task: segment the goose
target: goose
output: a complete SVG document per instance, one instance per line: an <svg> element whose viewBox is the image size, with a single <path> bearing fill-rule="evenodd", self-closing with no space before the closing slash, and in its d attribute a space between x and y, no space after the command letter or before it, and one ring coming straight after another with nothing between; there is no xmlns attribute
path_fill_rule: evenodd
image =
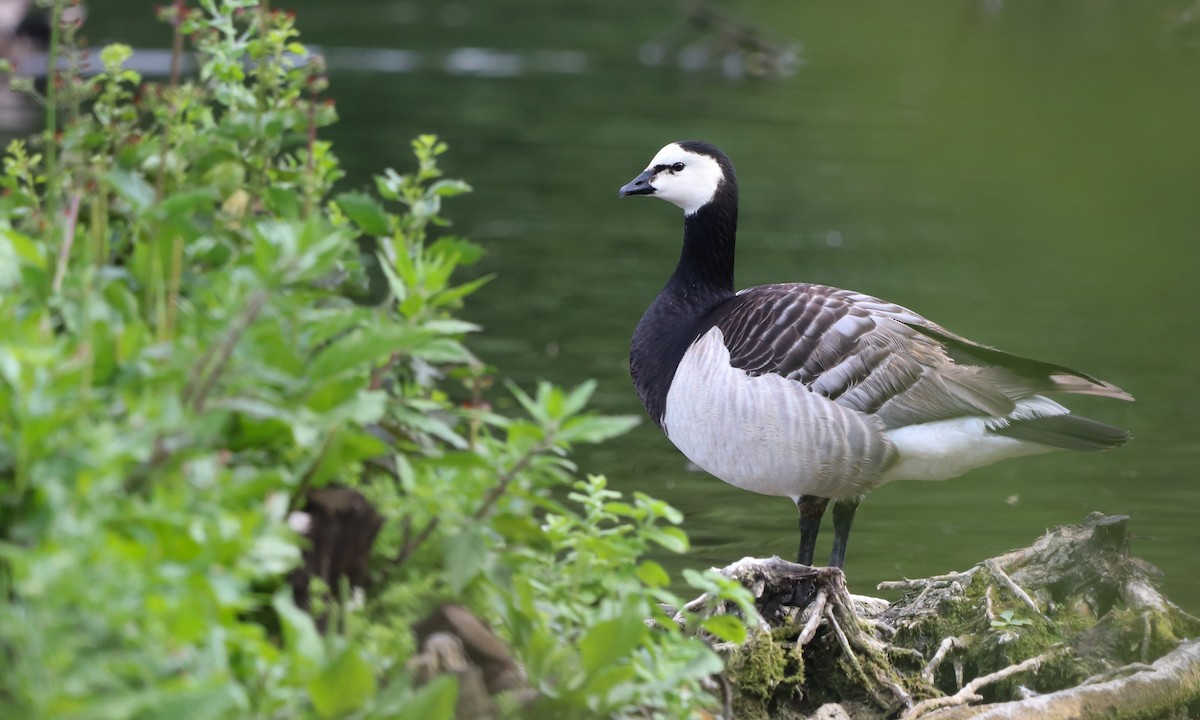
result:
<svg viewBox="0 0 1200 720"><path fill-rule="evenodd" d="M700 141L680 141L663 146L643 172L619 189L619 197L642 195L664 199L684 210L683 248L675 270L636 326L630 351L630 376L645 410L673 444L695 465L729 484L755 493L792 498L799 512L798 563L811 565L821 519L831 501L834 533L829 566L843 568L849 532L859 503L868 491L894 480L945 480L999 460L1061 449L1095 451L1120 447L1131 437L1126 430L1076 415L1041 393L1058 392L1133 400L1129 394L1111 384L1063 366L1013 355L966 339L901 306L862 293L811 283L769 284L734 292L733 282L739 191L732 161L713 145Z"/></svg>

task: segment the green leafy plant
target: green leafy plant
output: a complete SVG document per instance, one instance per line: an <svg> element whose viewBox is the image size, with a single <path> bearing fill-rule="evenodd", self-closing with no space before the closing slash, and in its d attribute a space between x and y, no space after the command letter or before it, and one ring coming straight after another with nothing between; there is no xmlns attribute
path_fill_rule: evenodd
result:
<svg viewBox="0 0 1200 720"><path fill-rule="evenodd" d="M999 614L996 618L990 621L990 626L994 629L1007 629L1016 628L1024 626L1030 626L1034 624L1032 620L1016 617L1014 611L1010 610L1005 610Z"/></svg>
<svg viewBox="0 0 1200 720"><path fill-rule="evenodd" d="M664 568L644 556L654 547L680 553L688 547L677 510L640 493L624 500L599 476L580 480L569 451L626 432L635 420L588 412L591 382L569 390L542 383L532 393L500 383L465 342L478 328L454 315L488 277L457 278L483 251L448 231L441 204L471 188L442 176L436 160L447 148L431 135L414 140L415 170L383 172L372 191L334 192L342 173L332 148L317 132L335 119L321 61L298 43L294 17L252 0L201 0L197 9L178 2L159 10L173 35L176 63L167 83L150 85L125 65L132 51L116 44L100 52L102 71L86 77L75 71L80 28L64 14L71 2L53 0L52 67L63 67L46 86L47 130L37 139L8 146L0 183L0 430L0 717L334 717L453 718L459 687L449 675L418 686L405 664L415 651L411 625L441 601L463 602L491 624L525 669L531 698L498 703L496 712L554 717L685 717L714 702L702 684L722 663L699 635L700 627L725 640L742 637L741 621L687 612L676 619L661 606L680 607ZM371 557L372 581L361 601L337 587L311 587L315 611L335 617L323 633L285 582L307 544L286 522L309 491L335 482L360 489L386 520ZM688 580L716 596L745 602L744 590L698 572ZM189 43L200 61L196 77L183 78L178 60Z"/></svg>

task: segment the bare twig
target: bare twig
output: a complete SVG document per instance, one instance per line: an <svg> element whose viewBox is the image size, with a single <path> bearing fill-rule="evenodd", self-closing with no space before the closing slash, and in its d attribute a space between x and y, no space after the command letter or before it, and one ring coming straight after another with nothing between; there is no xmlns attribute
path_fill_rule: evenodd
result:
<svg viewBox="0 0 1200 720"><path fill-rule="evenodd" d="M912 696L899 684L890 678L883 672L877 669L875 675L878 682L883 686L889 689L906 708L911 708L913 704Z"/></svg>
<svg viewBox="0 0 1200 720"><path fill-rule="evenodd" d="M703 593L696 598L690 601L680 608L672 617L672 621L679 625L683 625L685 613L690 612L694 612L705 606L708 601L708 593Z"/></svg>
<svg viewBox="0 0 1200 720"><path fill-rule="evenodd" d="M953 649L960 648L964 646L963 642L957 637L952 636L946 638L942 641L934 655L922 671L922 675L927 682L933 684L936 671L949 652Z"/></svg>
<svg viewBox="0 0 1200 720"><path fill-rule="evenodd" d="M733 687L731 683L724 673L718 673L712 676L720 686L722 703L722 709L721 720L734 720L733 708L734 692Z"/></svg>
<svg viewBox="0 0 1200 720"><path fill-rule="evenodd" d="M954 695L928 699L917 704L901 716L901 720L912 720L939 708L969 704L969 703L981 699L977 692L984 687L1012 676L1030 670L1036 670L1047 659L1052 655L1054 651L1050 651L986 675L976 678L968 683Z"/></svg>
<svg viewBox="0 0 1200 720"><path fill-rule="evenodd" d="M816 597L810 607L810 616L796 641L797 646L801 647L808 644L815 635L823 616L827 599L827 591L823 588L818 592Z"/></svg>
<svg viewBox="0 0 1200 720"><path fill-rule="evenodd" d="M1016 582L1011 579L994 559L988 559L985 564L995 577L998 579L1039 617L1047 622L1051 622L1048 617L1044 615L1037 604Z"/></svg>
<svg viewBox="0 0 1200 720"><path fill-rule="evenodd" d="M866 681L866 676L860 663L850 644L846 634L841 627L833 613L827 613L826 616L837 637L842 649L851 665L862 680ZM864 685L869 685L869 683L864 682Z"/></svg>
<svg viewBox="0 0 1200 720"><path fill-rule="evenodd" d="M996 621L996 617L994 613L992 594L993 588L989 584L985 590L985 605L984 609L986 617L990 623Z"/></svg>
<svg viewBox="0 0 1200 720"><path fill-rule="evenodd" d="M944 575L934 576L928 578L910 579L906 578L898 581L884 581L877 584L877 589L894 589L905 590L923 588L929 585L943 583L968 578L974 574L976 567L966 571L949 573Z"/></svg>
<svg viewBox="0 0 1200 720"><path fill-rule="evenodd" d="M1151 614L1149 610L1142 614L1143 628L1143 635L1139 650L1139 655L1143 663L1149 661L1149 647L1153 632Z"/></svg>

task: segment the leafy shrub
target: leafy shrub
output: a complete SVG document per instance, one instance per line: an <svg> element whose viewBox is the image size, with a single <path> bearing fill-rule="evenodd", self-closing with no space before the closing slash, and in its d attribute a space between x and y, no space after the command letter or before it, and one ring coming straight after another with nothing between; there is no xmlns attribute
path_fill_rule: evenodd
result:
<svg viewBox="0 0 1200 720"><path fill-rule="evenodd" d="M0 716L107 718L343 717L452 718L457 684L446 676L417 688L404 663L414 652L411 625L439 601L461 601L492 623L523 664L536 699L507 713L542 717L685 717L713 701L700 684L722 664L705 643L665 616L658 603L678 604L662 566L642 558L650 548L687 549L676 510L641 493L624 502L599 476L580 480L566 453L577 443L600 442L630 428L632 420L587 412L591 383L567 391L544 383L532 394L510 387L522 413L494 412L489 370L463 343L477 329L454 314L487 277L458 283L455 272L480 257L480 247L445 232L441 202L470 189L437 170L445 146L429 135L415 140L416 170L376 177L374 192L333 193L341 174L336 157L316 131L334 120L320 61L297 43L293 17L248 0L201 0L199 10L178 3L160 11L175 33L177 53L190 40L200 61L197 77L153 86L123 66L132 51L118 44L101 51L102 73L79 75L75 26L62 20L69 0L55 0L52 52L70 67L46 85L47 130L37 143L9 145L0 182L0 535ZM337 617L325 633L294 602L286 581L306 543L286 523L308 490L336 482L360 488L388 520L374 548L372 585L362 602L337 602L344 588L316 588L322 611ZM687 614L688 624L734 640L745 631L739 623ZM695 573L692 583L709 587L715 579Z"/></svg>

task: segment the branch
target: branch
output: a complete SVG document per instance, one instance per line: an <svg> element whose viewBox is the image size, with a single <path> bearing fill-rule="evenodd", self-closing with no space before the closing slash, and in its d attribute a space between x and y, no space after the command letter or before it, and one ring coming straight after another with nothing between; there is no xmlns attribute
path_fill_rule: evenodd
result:
<svg viewBox="0 0 1200 720"><path fill-rule="evenodd" d="M498 500L505 493L514 478L528 466L537 455L553 447L553 431L548 431L540 442L523 453L509 470L502 474L498 482L486 496L483 503L471 517L475 520L481 520L487 515Z"/></svg>
<svg viewBox="0 0 1200 720"><path fill-rule="evenodd" d="M491 489L481 505L471 516L472 520L479 521L485 517L518 474L527 467L534 457L553 446L553 432L548 432L541 442L525 451L510 468L501 475L496 485ZM395 565L403 564L428 539L439 524L439 517L434 516L429 522L411 541L406 541L392 561ZM411 526L406 524L406 533Z"/></svg>
<svg viewBox="0 0 1200 720"><path fill-rule="evenodd" d="M1012 593L1032 610L1039 617L1048 623L1052 622L1049 618L1044 615L1035 601L1002 569L995 559L988 559L985 564L995 577L1001 581Z"/></svg>
<svg viewBox="0 0 1200 720"><path fill-rule="evenodd" d="M932 658L922 671L922 675L927 682L933 684L936 671L951 649L964 646L964 642L957 637L951 636L943 640Z"/></svg>
<svg viewBox="0 0 1200 720"><path fill-rule="evenodd" d="M900 720L912 720L936 709L958 705L962 705L981 699L977 691L988 685L1029 670L1035 670L1054 653L1051 651L1026 660L1022 662L974 679L953 695L928 699L917 704L902 716Z"/></svg>
<svg viewBox="0 0 1200 720"><path fill-rule="evenodd" d="M1200 640L1190 640L1182 643L1173 651L1160 658L1146 669L1127 677L1075 687L1023 700L969 708L963 707L937 713L937 720L1017 720L1021 718L1037 718L1041 720L1090 719L1112 720L1153 717L1180 707L1200 696Z"/></svg>
<svg viewBox="0 0 1200 720"><path fill-rule="evenodd" d="M191 405L192 410L198 413L202 411L208 395L227 366L230 357L241 337L255 319L267 302L268 294L261 290L250 298L245 309L235 322L222 344L206 353L197 364L193 373L194 381L185 388L183 401ZM205 374L205 370L211 363L213 367ZM212 362L214 355L217 361Z"/></svg>

